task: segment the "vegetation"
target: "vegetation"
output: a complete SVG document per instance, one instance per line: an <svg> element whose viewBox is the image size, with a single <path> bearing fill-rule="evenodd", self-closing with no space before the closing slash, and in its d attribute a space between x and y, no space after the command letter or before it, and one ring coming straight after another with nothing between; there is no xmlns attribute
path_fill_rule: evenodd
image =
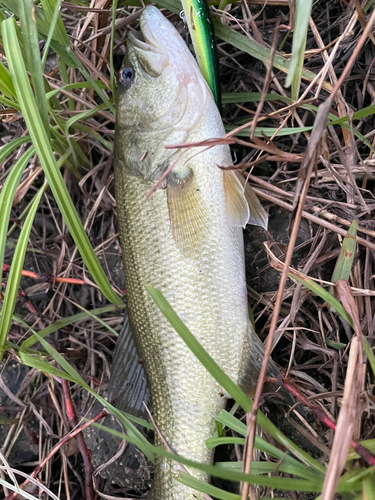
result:
<svg viewBox="0 0 375 500"><path fill-rule="evenodd" d="M372 350L374 331L374 159L374 82L373 57L374 1L339 2L296 0L291 9L288 0L254 0L239 3L213 2L211 6L217 38L223 87L224 119L237 164L269 210L271 226L267 235L247 229L246 242L266 240L261 251L248 252L249 299L257 331L266 342L268 355L278 345L272 356L285 368L284 386L306 409L294 408L285 418L305 439L301 441L258 410L264 377L260 381L254 404L220 369L189 332L158 290L148 292L192 351L232 397L235 405L217 416L217 434L207 441L207 446L236 451L238 461L218 461L209 467L152 446L135 424L152 425L117 410L103 396L109 380L111 356L122 321L125 293L120 261L111 161L114 132L115 73L123 56L125 35L130 25L136 28L141 6L137 0L116 1L0 0L0 86L1 120L0 264L3 292L0 320L0 354L3 374L12 363L30 368L21 385L13 392L1 383L12 405L3 404L0 482L6 499L15 498L21 488L23 498L94 498L95 490L104 498L124 497L124 492L108 484L104 495L104 479L92 475L90 454L81 433L84 427L95 426L110 411L122 422L127 442L136 444L151 461L156 453L172 457L186 466L204 470L214 478L214 484L205 484L182 472L177 479L211 497L222 499L268 498L371 499L375 490L374 394L375 359ZM37 466L34 460L15 467L10 453L22 431L39 446ZM183 30L178 0L159 0L155 3ZM271 228L278 206L282 217L285 221L290 213L290 238ZM93 397L102 405L90 422L85 417ZM279 286L265 289L264 276L278 276ZM257 422L263 431L252 443ZM68 451L75 435L78 449ZM146 492L125 491L126 497Z"/></svg>

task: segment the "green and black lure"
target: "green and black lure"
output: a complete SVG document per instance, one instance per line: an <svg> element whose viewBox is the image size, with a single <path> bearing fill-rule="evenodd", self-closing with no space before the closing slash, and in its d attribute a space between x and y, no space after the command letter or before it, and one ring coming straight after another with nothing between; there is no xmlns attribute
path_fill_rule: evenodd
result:
<svg viewBox="0 0 375 500"><path fill-rule="evenodd" d="M217 106L221 113L221 95L219 67L217 48L213 25L208 6L207 0L181 0L196 56L200 69L211 90Z"/></svg>

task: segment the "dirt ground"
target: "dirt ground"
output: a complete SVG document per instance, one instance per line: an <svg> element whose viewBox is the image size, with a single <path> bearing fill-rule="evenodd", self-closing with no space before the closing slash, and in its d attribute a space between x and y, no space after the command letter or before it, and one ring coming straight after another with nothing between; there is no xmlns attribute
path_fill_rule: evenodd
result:
<svg viewBox="0 0 375 500"><path fill-rule="evenodd" d="M357 242L349 278L362 334L372 347L374 340L374 320L375 196L373 146L375 134L374 113L370 110L362 116L355 113L373 105L375 96L374 44L369 41L361 50L331 110L338 118L343 108L354 128L349 131L338 124L329 126L316 157L290 266L328 288L345 234L354 219L358 222ZM269 333L281 277L276 260L284 261L290 240L293 195L297 190L301 161L311 137L311 129L270 138L263 134L247 145L233 145L233 158L251 175L249 179L269 214L269 231L248 226L244 233L249 304L253 315L257 332L263 341ZM338 416L342 400L350 346L353 332L346 321L318 295L289 277L283 293L273 358L298 388L303 397L309 398L334 419ZM23 269L36 273L39 277L22 277L15 315L8 339L14 346L30 335L27 325L38 330L66 317L106 305L107 301L92 281L69 233L51 192L47 190L43 197L32 228ZM8 464L29 475L71 428L66 413L66 394L59 378L22 364L16 350L11 345L3 361L0 382L0 448ZM76 131L75 138L88 159L77 177L66 167L62 171L72 199L110 283L121 295L126 288L119 244L111 151L84 131ZM137 448L90 428L84 434L87 446L92 449L92 465L95 488L106 498L144 497L152 482L152 466ZM116 336L95 319L90 317L61 327L47 338L51 345L71 363L91 387L106 397ZM275 68L270 76L263 63L228 43L218 40L223 93L266 92L290 97L290 90L284 87L285 73ZM280 21L278 52L289 56L292 50L289 26L292 16L287 2L253 2L227 5L225 23L235 30L242 29L268 48L272 46L275 26ZM324 65L322 46L329 48L343 33L353 13L346 2L321 0L314 5L304 62L305 69L317 75ZM335 434L309 411L299 420L284 407L269 400L264 403L264 411L283 431L322 463L328 463ZM82 455L76 440L72 440L50 459L40 478L60 499L75 500L83 497L85 476ZM307 90L306 101L296 109L281 101L265 101L257 126L273 127L312 127L316 108L329 97L329 92L323 88L317 98L306 79L301 82L301 94ZM11 265L24 211L43 182L36 157L25 170L11 214L4 263ZM373 376L370 370L364 372L354 433L354 440L374 439L374 413ZM92 49L83 44L109 21L94 10L85 30L81 32L79 49L88 62L92 59L108 81L108 65L100 66L95 58L102 51L107 61L109 49L102 40ZM326 78L334 86L334 74L340 77L363 32L358 21L350 34L343 39ZM254 117L259 101L246 103L239 98L237 103L225 104L223 118L228 130ZM78 419L95 415L102 409L82 388L72 384L69 390ZM85 123L112 145L114 136L114 117L107 109ZM25 133L25 123L19 113L3 119L0 129L0 146ZM68 117L82 109L87 102L96 104L93 92L73 91L74 109L70 109L67 94L58 95L62 105L61 116ZM90 11L80 11L63 2L62 18L73 40L77 19L82 23ZM99 317L118 334L121 330L124 311L114 308ZM124 25L115 32L115 65L121 67L127 29ZM51 53L45 71L52 86L62 84L56 57ZM242 449L231 446L217 450L216 461L241 459ZM2 185L22 150L22 146L1 165L0 180ZM84 285L51 282L47 276L61 275L86 279ZM136 10L121 5L117 17L121 19ZM217 481L216 485L235 492L239 486ZM169 17L186 35L186 30L176 14ZM31 484L29 492L37 496L37 487ZM316 498L294 494L288 498Z"/></svg>

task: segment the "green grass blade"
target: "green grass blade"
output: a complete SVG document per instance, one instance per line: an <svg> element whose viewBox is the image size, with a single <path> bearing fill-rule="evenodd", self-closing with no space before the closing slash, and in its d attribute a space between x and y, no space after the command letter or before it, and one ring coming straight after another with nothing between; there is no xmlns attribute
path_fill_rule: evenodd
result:
<svg viewBox="0 0 375 500"><path fill-rule="evenodd" d="M199 343L172 308L161 292L161 291L151 287L147 287L147 291L166 318L174 328L189 348L197 358L231 397L237 401L247 413L252 410L252 402L246 395L223 371ZM304 463L319 472L324 472L325 468L316 460L296 445L281 432L262 412L258 411L257 417L259 425L275 439Z"/></svg>
<svg viewBox="0 0 375 500"><path fill-rule="evenodd" d="M255 137L263 138L265 136L270 138L275 136L278 137L290 136L297 133L301 133L312 130L312 126L307 126L305 127L285 127L281 129L272 127L256 127L254 133ZM249 127L247 127L234 134L239 137L249 137ZM225 132L230 132L239 127L231 125L225 125Z"/></svg>
<svg viewBox="0 0 375 500"><path fill-rule="evenodd" d="M271 50L255 41L248 38L221 24L220 20L214 20L215 33L220 38L240 50L265 63L271 61ZM290 61L279 54L276 54L273 60L273 66L283 72L287 74L290 70ZM305 81L313 81L316 76L312 71L302 69L301 76ZM322 87L328 90L332 90L331 86L328 82L324 82Z"/></svg>
<svg viewBox="0 0 375 500"><path fill-rule="evenodd" d="M207 448L212 449L218 446L232 444L245 445L245 438L235 437L230 436L228 437L216 437L210 438L206 440L206 444Z"/></svg>
<svg viewBox="0 0 375 500"><path fill-rule="evenodd" d="M8 71L1 61L0 62L0 92L10 99L13 99L13 96L15 96L15 91L12 80L10 76Z"/></svg>
<svg viewBox="0 0 375 500"><path fill-rule="evenodd" d="M42 68L44 69L47 59L49 50L54 33L58 23L59 17L61 20L59 13L62 1L63 0L57 0L54 9L53 14L51 19L50 17L50 27L47 39L45 43L44 50L42 58ZM47 3L42 1L43 6L44 4L44 11L47 13L48 6ZM69 39L68 42L69 44Z"/></svg>
<svg viewBox="0 0 375 500"><path fill-rule="evenodd" d="M85 79L90 83L91 87L95 90L98 95L108 108L113 115L116 115L116 110L114 106L111 101L107 98L106 94L102 91L100 86L97 83L90 75L76 56L72 53L72 58L74 59L75 63Z"/></svg>
<svg viewBox="0 0 375 500"><path fill-rule="evenodd" d="M19 4L19 12L23 42L27 60L27 67L30 73L35 94L35 98L44 127L46 133L49 137L48 109L45 94L44 81L40 56L38 33L36 22L35 8L33 0L22 0Z"/></svg>
<svg viewBox="0 0 375 500"><path fill-rule="evenodd" d="M323 484L323 478L320 474L319 479L309 480L305 480L286 478L248 475L244 473L234 470L229 470L225 468L214 465L207 465L198 463L181 456L171 453L148 443L145 446L149 452L180 463L188 467L192 467L202 471L209 475L237 482L244 481L250 484L256 484L279 489L302 491L320 492ZM360 469L358 474L356 470L349 473L345 473L340 479L337 491L339 493L361 491L363 477L370 477L373 472L374 468L364 469ZM99 424L93 424L93 426L101 430L134 444L139 447L139 441L133 437L131 437ZM325 472L325 467L321 467ZM260 467L257 462L257 467Z"/></svg>
<svg viewBox="0 0 375 500"><path fill-rule="evenodd" d="M216 36L240 50L265 63L271 61L271 53L270 49L259 43L246 37L222 24L219 18L213 21ZM290 70L291 61L279 54L276 54L273 59L273 66L283 72L287 74ZM173 2L173 0L155 0L156 4L173 12L179 14L181 10L180 2ZM301 75L304 80L311 81L315 79L316 75L312 71L306 70L302 70ZM328 82L324 82L322 87L331 92L332 86Z"/></svg>
<svg viewBox="0 0 375 500"><path fill-rule="evenodd" d="M159 448L148 443L147 447L150 451L163 457L204 472L209 475L236 482L244 481L253 484L285 490L307 491L320 492L323 482L323 478L311 480L304 480L291 478L275 477L269 477L265 475L257 475L247 474L240 471L228 469L214 465L207 465L195 462L182 456L171 453L161 448ZM139 442L132 437L132 438L101 425L93 424L94 426L115 436L117 436L139 446ZM340 491L350 491L360 489L360 484L354 482L348 485L346 484L340 486Z"/></svg>
<svg viewBox="0 0 375 500"><path fill-rule="evenodd" d="M351 118L351 120L359 120L366 117L371 116L375 114L375 105L372 105L365 107L355 112ZM344 115L346 116L339 118L335 118L333 114L329 116L331 117L332 116L332 121L328 124L333 126L336 125L341 125L346 122L349 122L350 119L348 115Z"/></svg>
<svg viewBox="0 0 375 500"><path fill-rule="evenodd" d="M361 500L372 500L374 499L375 489L375 481L374 477L369 477L365 478L362 484L363 484Z"/></svg>
<svg viewBox="0 0 375 500"><path fill-rule="evenodd" d="M82 178L81 169L82 167L89 168L91 167L89 159L84 154L81 148L73 138L71 133L66 137L58 133L56 129L51 127L51 144L54 150L55 154L61 154L58 164L59 168L63 166L67 166L75 177L80 180ZM59 126L61 125L63 131L65 124L64 120L60 120L52 110L50 113L54 116L56 123L58 122Z"/></svg>
<svg viewBox="0 0 375 500"><path fill-rule="evenodd" d="M221 489L201 480L197 479L186 473L180 472L177 478L177 481L193 489L211 496L216 499L223 500L241 500L241 496L233 493L227 492Z"/></svg>
<svg viewBox="0 0 375 500"><path fill-rule="evenodd" d="M60 15L59 17L58 24L51 43L51 47L62 59L68 66L76 67L74 62L70 56L68 49L70 50L70 43ZM50 20L47 20L45 11L37 4L35 9L37 26L41 38L47 39L50 30L52 15L52 11L50 8L51 14ZM13 13L13 16L20 17L20 5L23 0L1 0L2 5L3 5L8 13ZM42 3L44 7L48 4L43 0ZM65 38L63 37L65 32Z"/></svg>
<svg viewBox="0 0 375 500"><path fill-rule="evenodd" d="M110 83L113 99L116 103L116 88L115 73L113 59L113 53L115 38L115 25L116 15L118 0L113 0L111 9L112 13L111 39L110 42Z"/></svg>
<svg viewBox="0 0 375 500"><path fill-rule="evenodd" d="M347 344L345 343L339 342L335 342L329 339L326 339L326 342L327 346L331 347L337 350L339 350L345 348L346 348Z"/></svg>
<svg viewBox="0 0 375 500"><path fill-rule="evenodd" d="M51 46L63 56L63 63L78 68L81 73L94 89L100 98L114 115L115 113L115 109L111 101L107 98L106 93L102 91L101 87L91 76L84 67L79 59L70 48L70 41L60 14L59 14L57 19L56 26L54 33L54 37L59 41L56 47L51 41ZM42 0L42 4L47 22L42 21L43 27L42 33L45 35L50 32L50 24L52 24L56 5L56 0Z"/></svg>
<svg viewBox="0 0 375 500"><path fill-rule="evenodd" d="M284 128L278 132L278 128L266 127L257 127L254 132L256 137L263 137L263 134L270 138L277 132L277 137L288 136L294 133L299 133L312 130L312 127L294 127ZM346 116L338 119L333 114L329 114L330 121L327 126L339 125L348 130L353 132L355 136L367 146L371 151L375 151L375 149L369 141L354 127L348 122L350 117ZM258 102L260 99L261 93L232 93L223 95L223 103ZM353 115L350 121L359 120L368 116L375 114L375 105L371 105L367 107L357 111ZM267 93L266 100L271 101L275 101L279 100L288 104L293 102L292 99L285 97ZM237 137L249 137L249 127L236 133ZM301 108L317 112L318 108L310 104L303 104ZM238 127L236 127L227 125L225 128L227 133Z"/></svg>
<svg viewBox="0 0 375 500"><path fill-rule="evenodd" d="M35 355L26 354L25 352L20 352L19 355L22 363L32 368L42 371L43 373L53 375L68 380L73 383L76 383L75 377L70 376L69 374L57 368L40 357Z"/></svg>
<svg viewBox="0 0 375 500"><path fill-rule="evenodd" d="M105 314L111 312L115 312L124 308L125 308L125 304L115 304L113 305L109 305L91 310L92 311L83 312L61 319L54 323L39 331L38 335L44 338L54 332L67 326L80 321L88 319L92 316L97 316L101 314ZM20 350L24 351L29 348L37 342L35 337L31 336L31 337L25 340L20 346Z"/></svg>
<svg viewBox="0 0 375 500"><path fill-rule="evenodd" d="M113 143L105 139L102 135L79 123L75 123L73 127L86 134L103 145L108 151L112 151L113 149Z"/></svg>
<svg viewBox="0 0 375 500"><path fill-rule="evenodd" d="M296 477L297 478L305 479L315 481L320 481L322 477L309 468L300 464L296 465L286 464L282 457L277 463L268 461L263 462L253 461L251 464L251 475L270 474L274 474L277 472L282 472ZM243 462L238 461L234 462L219 462L214 465L227 470L242 470Z"/></svg>
<svg viewBox="0 0 375 500"><path fill-rule="evenodd" d="M36 196L39 194L37 192L27 204L23 211L21 213L18 217L18 223L13 223L8 232L7 236L9 237L19 226L19 222L24 220L29 212L29 211L32 206ZM40 189L44 192L46 191L48 187L48 183L46 182L45 182Z"/></svg>
<svg viewBox="0 0 375 500"><path fill-rule="evenodd" d="M56 350L44 339L38 334L34 331L33 333L37 340L47 352L63 369L71 378L69 379L72 381L87 389L89 387L84 380L80 375L60 353Z"/></svg>
<svg viewBox="0 0 375 500"><path fill-rule="evenodd" d="M97 316L91 311L87 310L78 303L75 303L76 307L83 311L87 316L93 319L97 322L99 323L116 337L118 337L118 333L110 326L103 320ZM125 307L125 304L122 305Z"/></svg>
<svg viewBox="0 0 375 500"><path fill-rule="evenodd" d="M103 103L94 108L81 112L67 120L65 124L65 132L68 137L69 134L69 128L79 121L85 121L95 116L101 109L105 109L106 105Z"/></svg>
<svg viewBox="0 0 375 500"><path fill-rule="evenodd" d="M0 278L2 283L2 273L6 243L9 220L13 201L16 190L23 172L32 156L35 152L35 148L31 148L25 152L12 168L0 192Z"/></svg>
<svg viewBox="0 0 375 500"><path fill-rule="evenodd" d="M288 274L289 276L305 286L309 289L315 294L321 298L326 302L332 307L352 326L352 319L340 302L333 297L330 293L313 280L307 276L294 269L290 268ZM278 269L279 271L282 269Z"/></svg>
<svg viewBox="0 0 375 500"><path fill-rule="evenodd" d="M258 436L256 436L254 446L258 449L270 455L279 460L282 460L286 463L297 466L301 466L300 462L294 458L286 454L281 450L266 441L265 441ZM216 418L222 425L227 427L233 430L239 434L245 437L247 433L247 428L245 424L239 420L233 415L229 413L225 410L221 410L219 414ZM307 470L311 470L310 466Z"/></svg>
<svg viewBox="0 0 375 500"><path fill-rule="evenodd" d="M253 475L212 465L207 465L195 462L184 457L169 452L164 449L154 446L148 443L147 447L150 451L163 457L204 472L209 475L236 482L243 481L252 484L285 490L320 492L323 484L323 476L318 479L310 480L304 480L291 478L277 477L269 477L266 475ZM361 490L361 483L353 480L349 482L341 482L338 488L338 492L357 491ZM98 424L93 424L94 426L115 436L117 436L139 446L139 442L132 437L130 437ZM324 472L324 467L321 466Z"/></svg>
<svg viewBox="0 0 375 500"><path fill-rule="evenodd" d="M2 351L11 325L12 319L19 288L20 279L29 237L32 225L36 211L39 205L40 199L43 193L41 188L38 195L35 199L31 208L27 216L19 237L17 245L15 250L4 296L3 304L0 317L0 360L2 356Z"/></svg>
<svg viewBox="0 0 375 500"><path fill-rule="evenodd" d="M17 149L22 145L26 143L31 141L31 140L30 136L24 136L26 137L21 137L12 141L0 148L0 163L2 163L13 151Z"/></svg>
<svg viewBox="0 0 375 500"><path fill-rule="evenodd" d="M10 71L26 124L50 187L69 230L89 271L107 299L114 303L121 303L121 299L114 292L95 254L74 206L61 174L59 170L48 139L45 133L41 118L29 83L15 28L14 19L8 19L1 24L2 29L4 46Z"/></svg>
<svg viewBox="0 0 375 500"><path fill-rule="evenodd" d="M372 145L351 123L354 120L359 120L375 114L375 104L356 111L353 115L349 123L349 116L344 116L341 118L336 118L336 116L329 112L329 119L331 120L327 125L327 127L339 125L347 130L349 130L372 151L375 151L375 149ZM256 98L262 94L242 92L243 93L236 94L223 94L229 97L226 98L228 103L243 102L256 102L260 100ZM290 128L284 128L276 134L280 137L298 132L307 132L313 128L311 127L294 127ZM276 133L278 129L274 128L260 127L255 130L255 135L259 137L263 135L271 136ZM269 101L273 100L275 101L279 100L288 104L293 101L289 98L280 96L280 99L276 99L277 96L273 94L267 94ZM318 108L312 104L304 104L300 107L312 111L317 112ZM242 136L249 137L248 128L237 133L240 138ZM235 127L226 127L227 131L233 130ZM239 100L235 98L238 94Z"/></svg>
<svg viewBox="0 0 375 500"><path fill-rule="evenodd" d="M292 49L292 56L290 66L285 85L287 87L292 86L292 98L295 102L298 99L302 73L306 43L309 22L312 6L312 0L296 0L296 7L294 23L294 29Z"/></svg>
<svg viewBox="0 0 375 500"><path fill-rule="evenodd" d="M262 95L260 92L234 92L232 93L226 93L222 94L222 100L223 104L238 103L260 102ZM290 104L294 101L288 97L275 94L271 94L267 93L265 97L265 101L271 102L272 101L279 101L283 102L287 104Z"/></svg>
<svg viewBox="0 0 375 500"><path fill-rule="evenodd" d="M358 223L353 220L346 235L343 240L339 256L338 256L331 280L334 283L340 279L345 280L349 280L350 275L354 259L356 246L356 238ZM330 292L333 296L334 291L333 287L330 287Z"/></svg>
<svg viewBox="0 0 375 500"><path fill-rule="evenodd" d="M89 390L90 392L102 405L119 418L125 421L131 421L143 427L154 430L154 426L150 423L141 418L135 417L124 412L118 410L98 395L89 387L85 385L85 389ZM33 359L42 360L42 357L47 353L38 351L33 351L25 352L25 350L20 349L19 346L11 342L7 341L6 344L7 349L13 348L20 356L26 354L28 355L28 362L31 363ZM23 319L18 316L14 315L13 320L23 326L26 330L30 330L35 337L35 342L38 342L37 336L41 337L40 333L35 332ZM72 377L66 374L66 372L60 371L61 376L75 383L79 383L76 376ZM113 311L118 306L112 305L110 306L106 306L100 309L107 309L112 308ZM54 356L54 350L50 345L49 347L52 357ZM48 369L46 370L48 363L47 365L43 364L44 372L48 373ZM36 368L36 365L28 365Z"/></svg>
<svg viewBox="0 0 375 500"><path fill-rule="evenodd" d="M59 13L51 44L51 49L59 55L61 59L61 63L70 67L78 68L86 80L88 80L100 98L107 106L114 115L116 113L113 105L101 88L86 70L78 58L70 48L70 41L60 14ZM42 39L48 39L55 10L56 0L42 0L41 2L43 9L37 4L35 9L37 28ZM19 3L14 0L1 0L8 11L14 13L15 16L20 17L20 12Z"/></svg>
<svg viewBox="0 0 375 500"><path fill-rule="evenodd" d="M88 89L93 88L90 82L86 81L79 81L81 82L76 82L68 84L63 85L58 88L55 89L48 92L47 91L46 97L47 101L49 100L56 95L62 90L67 90L67 91L71 90L80 89ZM97 85L101 88L105 88L103 82L99 81L95 81Z"/></svg>
<svg viewBox="0 0 375 500"><path fill-rule="evenodd" d="M19 112L20 108L16 101L13 101L7 98L2 95L0 95L0 103L4 105L4 107L12 109L12 108L18 110ZM0 91L1 93L1 89Z"/></svg>
<svg viewBox="0 0 375 500"><path fill-rule="evenodd" d="M369 344L367 340L363 335L362 337L362 343L364 350L369 362L373 374L375 377L375 357Z"/></svg>
<svg viewBox="0 0 375 500"><path fill-rule="evenodd" d="M64 154L60 157L57 163L58 168L60 169L64 164L67 159L71 154L70 150L66 150ZM29 210L33 202L34 198L32 198L30 202L26 205L25 209L22 212L18 217L18 221L22 221L25 217ZM8 238L12 233L18 226L18 224L14 223L8 231ZM48 187L48 183L47 182L43 184L42 190L46 191ZM32 250L35 251L37 250Z"/></svg>
<svg viewBox="0 0 375 500"><path fill-rule="evenodd" d="M247 433L247 426L233 415L225 410L221 410L218 415L217 414L216 420L222 424L223 426L233 430L237 433L245 437Z"/></svg>
<svg viewBox="0 0 375 500"><path fill-rule="evenodd" d="M375 0L369 0L365 6L363 8L364 12L367 12L370 7L374 4Z"/></svg>
<svg viewBox="0 0 375 500"><path fill-rule="evenodd" d="M68 363L63 356L59 353L45 340L35 332L32 332L48 353L64 370L63 375L58 375L79 385L85 389L99 401L103 406L120 419L130 436L139 440L141 450L145 452L149 459L153 460L153 454L149 452L147 448L144 448L144 445L149 443L146 439L130 421L126 418L124 414L115 408L103 398L94 391L91 388L83 379L75 369L75 368ZM47 366L44 371L48 372Z"/></svg>
<svg viewBox="0 0 375 500"><path fill-rule="evenodd" d="M59 11L61 3L61 0L41 0L42 5L45 18L47 22L48 30L49 34L55 23L55 27L53 30L53 36L59 44L63 46L68 49L70 46L70 41L60 14ZM42 12L39 10L40 16ZM56 22L54 19L56 15Z"/></svg>
<svg viewBox="0 0 375 500"><path fill-rule="evenodd" d="M147 291L155 303L173 327L197 358L220 384L231 396L236 401L240 404L245 411L250 411L252 406L252 402L246 395L222 370L195 338L179 317L174 311L168 302L164 297L161 291L151 287L147 287Z"/></svg>

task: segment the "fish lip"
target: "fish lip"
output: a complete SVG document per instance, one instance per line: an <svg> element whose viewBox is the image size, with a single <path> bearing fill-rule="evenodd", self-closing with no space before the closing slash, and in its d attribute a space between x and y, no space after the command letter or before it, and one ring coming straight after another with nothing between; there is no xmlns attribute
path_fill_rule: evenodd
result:
<svg viewBox="0 0 375 500"><path fill-rule="evenodd" d="M152 51L158 53L164 53L164 51L155 38L150 27L148 22L141 15L140 24L140 31L131 30L128 34L128 43L141 50L146 51Z"/></svg>
<svg viewBox="0 0 375 500"><path fill-rule="evenodd" d="M164 16L159 10L158 8L152 5L148 5L143 11L141 15L139 20L141 33L145 42L155 51L161 53L165 53L165 49L164 49L162 44L159 42L157 33L158 31L160 36L160 29L162 26L165 30L165 24L167 21L167 29L170 29L169 23Z"/></svg>
<svg viewBox="0 0 375 500"><path fill-rule="evenodd" d="M140 39L141 38L138 37L143 35L143 33L137 32L133 33L131 30L128 34L128 43L129 43L133 46L145 51L151 51L155 48L152 45Z"/></svg>

